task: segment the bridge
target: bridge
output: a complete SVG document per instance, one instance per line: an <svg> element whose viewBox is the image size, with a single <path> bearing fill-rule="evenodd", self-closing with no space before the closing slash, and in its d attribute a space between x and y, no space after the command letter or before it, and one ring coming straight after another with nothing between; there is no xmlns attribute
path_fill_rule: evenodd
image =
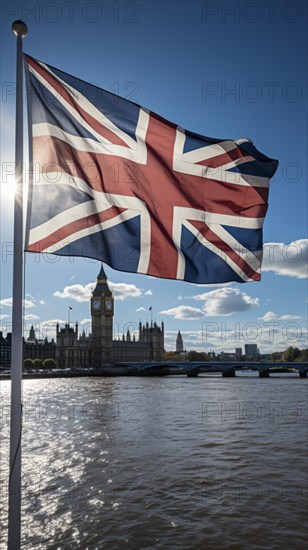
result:
<svg viewBox="0 0 308 550"><path fill-rule="evenodd" d="M123 362L115 363L114 366L127 369L127 374L143 376L164 375L186 375L189 377L196 377L201 373L208 373L221 372L223 377L235 377L238 370L250 370L257 371L261 378L269 377L271 373L290 372L290 369L298 372L301 378L307 378L308 370L308 362L278 362L262 361L258 362L248 361L217 361L201 362L202 361L190 362L160 361L158 362Z"/></svg>

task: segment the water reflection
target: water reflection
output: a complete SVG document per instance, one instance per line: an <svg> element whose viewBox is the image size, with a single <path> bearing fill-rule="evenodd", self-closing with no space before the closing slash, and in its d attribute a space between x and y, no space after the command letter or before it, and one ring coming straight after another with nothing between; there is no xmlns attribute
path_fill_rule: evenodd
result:
<svg viewBox="0 0 308 550"><path fill-rule="evenodd" d="M204 549L254 549L303 548L305 539L306 465L307 381L296 378L276 377L272 379L260 379L248 376L231 379L207 376L194 379L179 377L150 378L60 379L24 381L23 481L23 548L48 549L142 549ZM1 476L2 488L7 478L9 382L1 382L2 411L1 435L2 441ZM1 492L1 523L6 527L6 494ZM4 537L1 548L6 546Z"/></svg>

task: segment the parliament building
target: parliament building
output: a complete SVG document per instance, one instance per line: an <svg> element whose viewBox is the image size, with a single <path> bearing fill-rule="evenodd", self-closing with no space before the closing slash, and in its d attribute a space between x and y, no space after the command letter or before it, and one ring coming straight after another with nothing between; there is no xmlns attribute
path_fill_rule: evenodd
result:
<svg viewBox="0 0 308 550"><path fill-rule="evenodd" d="M102 265L91 299L92 334L87 337L83 331L79 336L78 325L72 326L67 323L61 329L57 323L56 334L56 363L58 368L100 367L106 364L130 362L162 361L164 356L164 322L159 326L154 322L144 324L139 323L139 336L131 335L129 330L119 339L113 339L114 300L113 295L108 285L108 281Z"/></svg>

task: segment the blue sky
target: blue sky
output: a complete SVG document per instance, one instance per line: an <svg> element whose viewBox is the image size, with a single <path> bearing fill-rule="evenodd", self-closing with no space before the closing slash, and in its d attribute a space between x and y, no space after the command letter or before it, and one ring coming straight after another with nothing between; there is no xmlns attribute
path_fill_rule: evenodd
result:
<svg viewBox="0 0 308 550"><path fill-rule="evenodd" d="M1 6L1 164L2 168L1 197L1 297L0 323L4 332L10 329L12 285L12 177L6 177L14 158L14 120L15 40L10 24L19 17L28 24L29 34L24 40L24 52L75 76L126 97L195 132L214 137L235 139L250 137L258 149L269 157L279 160L279 166L270 186L269 208L264 227L264 259L262 281L258 283L203 286L118 272L105 267L116 298L115 333L121 333L150 318L149 307L153 306L153 317L158 321L165 320L167 349L174 350L176 333L180 328L187 349L230 351L247 343L257 343L263 353L290 346L307 347L307 105L307 3L303 1L271 3L238 1L230 2L175 1L99 2L3 2ZM89 300L91 289L99 270L99 263L94 260L27 254L25 262L25 326L27 332L32 322L40 336L53 336L55 321L65 322L69 305L73 308L70 319L89 329Z"/></svg>

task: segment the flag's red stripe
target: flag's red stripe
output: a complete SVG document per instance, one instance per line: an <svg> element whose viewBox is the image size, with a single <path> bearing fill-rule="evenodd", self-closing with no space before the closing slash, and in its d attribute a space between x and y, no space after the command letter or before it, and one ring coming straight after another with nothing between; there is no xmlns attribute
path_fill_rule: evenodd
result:
<svg viewBox="0 0 308 550"><path fill-rule="evenodd" d="M28 251L37 252L41 252L51 246L55 245L62 240L70 237L70 236L83 229L91 227L107 221L127 210L116 207L112 207L107 210L90 215L67 224L44 238L28 246Z"/></svg>
<svg viewBox="0 0 308 550"><path fill-rule="evenodd" d="M47 136L34 138L33 143L33 152L34 164L38 163L40 172L48 176L48 172L61 171L73 176L80 178L96 191L137 197L144 201L155 212L156 207L152 191L155 184L160 195L160 200L165 198L168 187L160 186L161 176L157 178L154 170L151 174L150 169L135 164L119 157L109 157L108 155L77 151L68 144L54 137ZM265 218L267 207L268 188L256 188L216 181L172 172L174 185L169 187L173 194L174 206L181 206L203 210L219 214L234 215L251 218ZM170 174L166 171L165 177L170 178ZM135 182L133 175L135 168L136 172ZM153 181L153 187L148 184ZM133 167L131 173L129 167Z"/></svg>
<svg viewBox="0 0 308 550"><path fill-rule="evenodd" d="M35 60L27 55L27 61L48 83L56 92L61 97L73 108L77 111L80 115L96 132L113 144L128 147L126 143L122 140L113 132L101 124L81 107L74 99L57 79L56 75L51 74L47 71ZM68 116L72 116L69 113Z"/></svg>
<svg viewBox="0 0 308 550"><path fill-rule="evenodd" d="M240 255L217 235L207 226L200 222L192 220L188 221L200 232L202 236L214 245L219 249L223 251L226 255L236 263L248 277L254 280L260 280L261 277L260 274L251 268ZM253 254L251 252L251 258L253 258Z"/></svg>

